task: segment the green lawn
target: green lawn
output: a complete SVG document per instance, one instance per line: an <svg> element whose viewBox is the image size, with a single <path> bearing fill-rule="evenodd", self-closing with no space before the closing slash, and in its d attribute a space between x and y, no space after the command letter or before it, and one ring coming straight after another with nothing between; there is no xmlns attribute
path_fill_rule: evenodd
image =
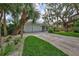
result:
<svg viewBox="0 0 79 59"><path fill-rule="evenodd" d="M79 33L71 32L55 32L55 34L58 34L68 36L79 37Z"/></svg>
<svg viewBox="0 0 79 59"><path fill-rule="evenodd" d="M64 53L60 50L53 46L47 42L42 40L41 39L34 36L28 36L25 40L24 42L24 46L22 55L25 56L66 56L68 55Z"/></svg>

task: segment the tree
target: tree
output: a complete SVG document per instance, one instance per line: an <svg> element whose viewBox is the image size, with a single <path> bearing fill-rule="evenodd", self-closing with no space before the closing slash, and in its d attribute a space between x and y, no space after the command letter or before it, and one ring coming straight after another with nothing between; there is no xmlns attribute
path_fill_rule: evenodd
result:
<svg viewBox="0 0 79 59"><path fill-rule="evenodd" d="M7 34L7 30L6 19L6 14L10 8L10 4L0 4L0 8L3 15L2 14L3 20L3 24L4 32L4 36L8 35Z"/></svg>
<svg viewBox="0 0 79 59"><path fill-rule="evenodd" d="M15 6L14 9L16 12L13 12L13 18L15 18L16 17L16 19L15 19L15 23L17 23L16 21L16 19L18 19L18 24L15 26L15 30L13 31L13 34L17 34L20 33L22 38L23 37L23 28L24 28L24 25L29 19L32 19L34 23L34 20L36 20L39 17L39 14L38 11L36 11L34 7L33 4L30 4L28 3L28 4L25 4L25 3L24 4L17 4L16 6L19 6L16 8ZM20 19L19 19L20 16ZM17 11L17 10L19 10ZM17 14L16 13L17 12ZM19 11L19 12L18 12ZM16 15L16 16L15 16Z"/></svg>
<svg viewBox="0 0 79 59"><path fill-rule="evenodd" d="M75 12L76 11L74 7L71 6L71 4L63 3L64 4L60 3L54 3L52 4L47 4L48 8L49 6L51 10L52 8L52 11L55 16L56 18L57 16L57 22L58 20L59 19L61 19L61 21L63 24L64 31L68 31L68 24L72 19L71 15L72 17ZM58 24L59 23L57 23L57 24Z"/></svg>
<svg viewBox="0 0 79 59"><path fill-rule="evenodd" d="M39 16L39 14L35 9L33 5L34 4L23 4L24 6L22 11L21 22L21 39L23 36L23 31L24 25L28 20L28 18L33 20L33 24L34 22Z"/></svg>

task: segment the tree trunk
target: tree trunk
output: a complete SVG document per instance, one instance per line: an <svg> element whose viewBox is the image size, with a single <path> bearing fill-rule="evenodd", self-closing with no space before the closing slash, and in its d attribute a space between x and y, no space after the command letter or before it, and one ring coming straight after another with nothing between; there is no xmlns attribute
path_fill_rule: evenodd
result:
<svg viewBox="0 0 79 59"><path fill-rule="evenodd" d="M59 29L58 24L59 26L58 21L58 15L57 17L57 31L59 31Z"/></svg>
<svg viewBox="0 0 79 59"><path fill-rule="evenodd" d="M57 28L58 26L58 15L57 17Z"/></svg>
<svg viewBox="0 0 79 59"><path fill-rule="evenodd" d="M6 21L6 17L5 12L4 10L4 15L3 24L4 28L3 26L4 32L4 36L7 36L7 30Z"/></svg>
<svg viewBox="0 0 79 59"><path fill-rule="evenodd" d="M33 21L32 23L32 33L33 31Z"/></svg>
<svg viewBox="0 0 79 59"><path fill-rule="evenodd" d="M16 27L12 34L16 34L20 33L21 34L21 38L22 36L23 31L22 33L24 26L24 24L27 22L28 16L25 10L26 9L23 9L21 17L20 24L17 26Z"/></svg>
<svg viewBox="0 0 79 59"><path fill-rule="evenodd" d="M21 30L20 35L21 33L21 38L23 38L23 33L24 25L22 23L21 28Z"/></svg>
<svg viewBox="0 0 79 59"><path fill-rule="evenodd" d="M23 9L21 18L20 22L21 28L21 34L20 32L21 36L21 39L23 37L23 33L24 25L27 21L27 17L28 17L26 12L25 9Z"/></svg>
<svg viewBox="0 0 79 59"><path fill-rule="evenodd" d="M67 32L68 32L68 24L67 23L63 23L64 31Z"/></svg>
<svg viewBox="0 0 79 59"><path fill-rule="evenodd" d="M65 22L64 17L62 19L60 16L60 20L61 18L63 25L62 23L64 31L67 32L68 32L68 24L69 23Z"/></svg>

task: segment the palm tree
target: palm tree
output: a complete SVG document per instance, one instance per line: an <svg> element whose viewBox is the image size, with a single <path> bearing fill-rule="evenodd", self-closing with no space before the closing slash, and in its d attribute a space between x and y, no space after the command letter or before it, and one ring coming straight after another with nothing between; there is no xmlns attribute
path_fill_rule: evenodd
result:
<svg viewBox="0 0 79 59"><path fill-rule="evenodd" d="M17 34L20 33L22 38L23 36L23 32L24 24L30 19L32 19L34 23L34 20L38 18L39 16L39 15L38 11L36 11L33 5L34 4L28 4L30 3L26 4L17 4L13 5L16 7L12 8L15 10L11 13L15 13L13 15L14 17L12 18L16 18L15 21L16 23L16 19L18 19L18 23L15 27L15 31L14 29L13 34ZM19 17L21 17L20 21L19 18ZM18 7L17 8L17 6L18 6ZM17 12L14 12L15 11ZM15 15L16 15L16 16L15 17Z"/></svg>
<svg viewBox="0 0 79 59"><path fill-rule="evenodd" d="M33 20L33 24L35 21L39 16L39 14L35 9L33 5L34 4L24 4L25 7L23 9L21 19L21 39L23 36L23 31L24 25L28 20L28 18Z"/></svg>

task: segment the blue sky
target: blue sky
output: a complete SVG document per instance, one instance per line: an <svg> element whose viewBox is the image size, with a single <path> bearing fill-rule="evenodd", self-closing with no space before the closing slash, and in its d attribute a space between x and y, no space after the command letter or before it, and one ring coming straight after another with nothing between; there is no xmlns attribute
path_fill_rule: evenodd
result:
<svg viewBox="0 0 79 59"><path fill-rule="evenodd" d="M36 22L41 24L42 23L45 21L42 19L42 15L45 14L45 4L41 3L40 4L36 4L36 7L41 14L40 17Z"/></svg>
<svg viewBox="0 0 79 59"><path fill-rule="evenodd" d="M36 4L36 7L40 12L42 14L46 13L45 12L45 4L41 3L40 4Z"/></svg>

